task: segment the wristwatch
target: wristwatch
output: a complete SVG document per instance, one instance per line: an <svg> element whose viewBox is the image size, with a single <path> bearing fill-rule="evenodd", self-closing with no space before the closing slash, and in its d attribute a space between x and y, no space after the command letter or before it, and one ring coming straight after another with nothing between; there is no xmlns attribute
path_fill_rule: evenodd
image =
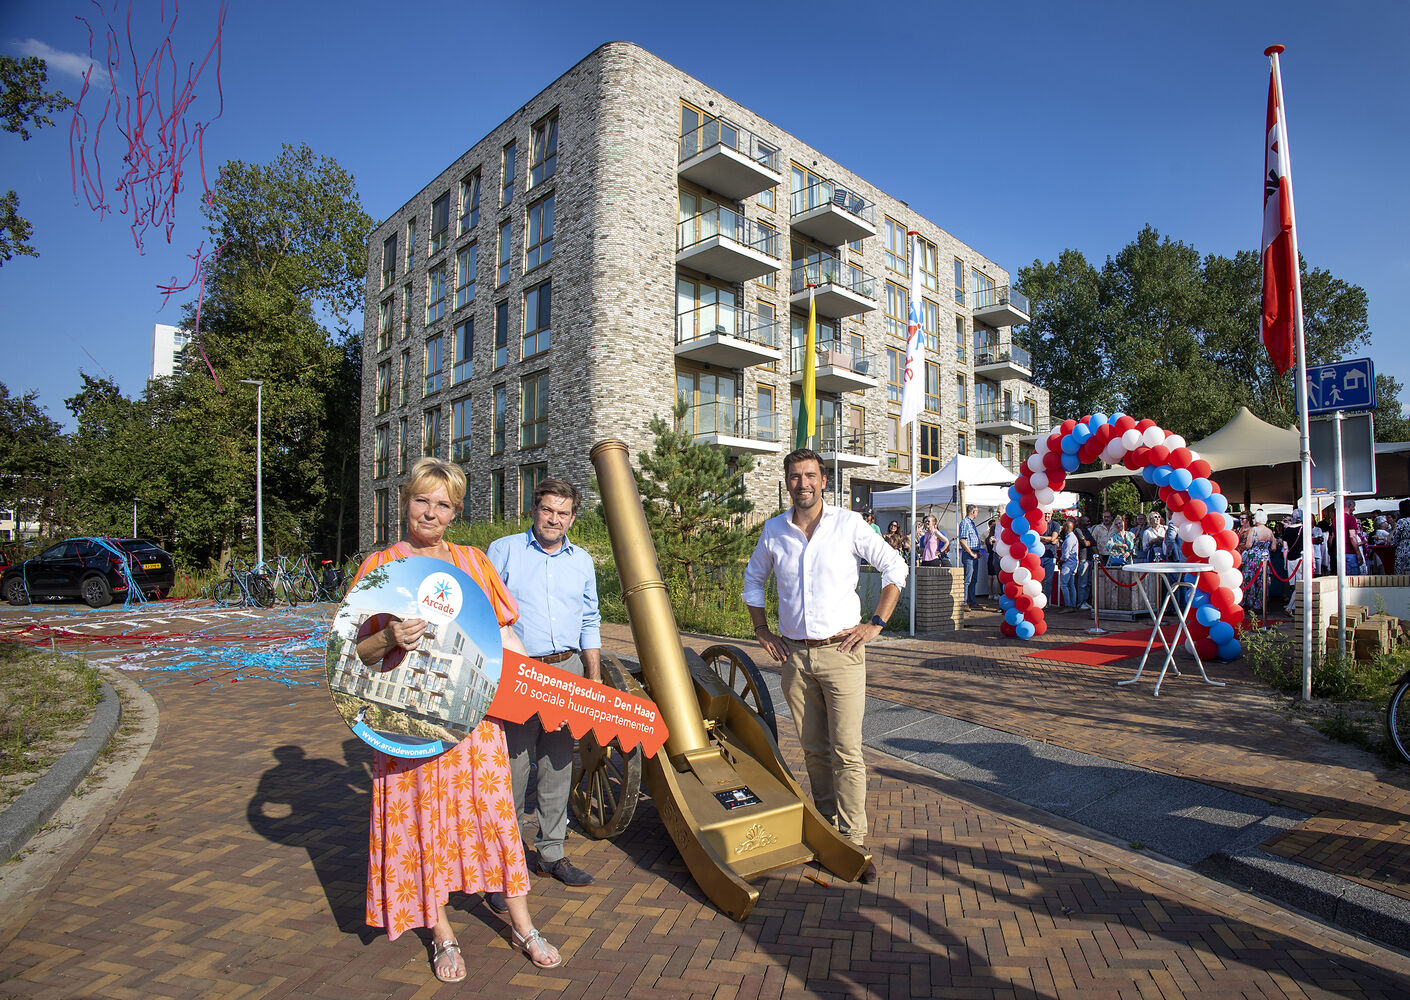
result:
<svg viewBox="0 0 1410 1000"><path fill-rule="evenodd" d="M875 614L870 618L870 624L884 628L887 624L886 620Z"/></svg>

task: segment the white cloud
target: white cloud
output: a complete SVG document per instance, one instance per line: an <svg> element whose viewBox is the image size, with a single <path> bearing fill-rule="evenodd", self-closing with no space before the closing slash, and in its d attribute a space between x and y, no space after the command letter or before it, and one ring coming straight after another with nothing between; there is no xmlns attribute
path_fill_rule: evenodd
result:
<svg viewBox="0 0 1410 1000"><path fill-rule="evenodd" d="M43 42L33 38L28 38L12 44L25 56L37 56L45 61L50 71L71 77L80 82L90 66L94 64L92 59L87 54L71 53L55 49Z"/></svg>

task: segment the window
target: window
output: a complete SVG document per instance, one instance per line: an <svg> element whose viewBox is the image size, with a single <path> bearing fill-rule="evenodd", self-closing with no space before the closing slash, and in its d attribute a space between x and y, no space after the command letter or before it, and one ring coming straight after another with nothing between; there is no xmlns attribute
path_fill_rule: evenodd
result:
<svg viewBox="0 0 1410 1000"><path fill-rule="evenodd" d="M508 313L508 301L496 304L494 346L494 359L492 367L496 369L504 367L507 363Z"/></svg>
<svg viewBox="0 0 1410 1000"><path fill-rule="evenodd" d="M1016 468L1014 458L1014 446L1011 444L1004 444L1004 455L1005 453L1004 466L1012 472L1016 472Z"/></svg>
<svg viewBox="0 0 1410 1000"><path fill-rule="evenodd" d="M972 295L971 308L981 308L996 305L994 280L977 269L971 269L971 289Z"/></svg>
<svg viewBox="0 0 1410 1000"><path fill-rule="evenodd" d="M427 281L427 294L426 323L429 325L444 316L446 309L446 298L447 268L444 263L428 272Z"/></svg>
<svg viewBox="0 0 1410 1000"><path fill-rule="evenodd" d="M442 386L443 348L443 337L439 334L430 337L426 342L424 356L425 365L424 394L429 395L440 390Z"/></svg>
<svg viewBox="0 0 1410 1000"><path fill-rule="evenodd" d="M505 517L505 473L503 469L497 469L491 471L491 516L496 521L503 521Z"/></svg>
<svg viewBox="0 0 1410 1000"><path fill-rule="evenodd" d="M389 474L390 460L390 426L385 424L376 427L374 441L374 478L384 478Z"/></svg>
<svg viewBox="0 0 1410 1000"><path fill-rule="evenodd" d="M773 386L759 385L756 388L756 411L754 428L758 440L772 442L780 440L780 433L777 415L774 408L774 390Z"/></svg>
<svg viewBox="0 0 1410 1000"><path fill-rule="evenodd" d="M893 471L909 472L910 467L910 457L909 438L902 436L900 429L900 419L898 414L888 414L886 421L887 453L887 468Z"/></svg>
<svg viewBox="0 0 1410 1000"><path fill-rule="evenodd" d="M375 491L374 535L376 544L384 544L388 542L390 506L389 501L389 492L385 489Z"/></svg>
<svg viewBox="0 0 1410 1000"><path fill-rule="evenodd" d="M502 286L510 279L510 261L512 230L512 223L509 219L500 226L498 249L498 263L496 287Z"/></svg>
<svg viewBox="0 0 1410 1000"><path fill-rule="evenodd" d="M379 414L386 413L390 408L391 361L385 361L377 365L376 372L375 403L375 413Z"/></svg>
<svg viewBox="0 0 1410 1000"><path fill-rule="evenodd" d="M506 441L507 411L507 388L503 384L494 388L493 434L492 454L501 454L505 451Z"/></svg>
<svg viewBox="0 0 1410 1000"><path fill-rule="evenodd" d="M457 281L455 307L459 309L473 302L476 295L476 272L478 260L478 244L473 243L459 250L457 257Z"/></svg>
<svg viewBox="0 0 1410 1000"><path fill-rule="evenodd" d="M758 193L756 199L759 205L770 211L774 211L776 207L776 186L771 186Z"/></svg>
<svg viewBox="0 0 1410 1000"><path fill-rule="evenodd" d="M817 350L834 352L835 356L817 359L819 364L838 364L847 368L852 368L856 360L855 355L844 350L839 338L835 320L817 317L815 336ZM807 316L791 312L791 349L793 370L802 372L805 361L804 350L806 342Z"/></svg>
<svg viewBox="0 0 1410 1000"><path fill-rule="evenodd" d="M756 338L759 342L776 348L781 346L775 308L772 303L761 300L756 303ZM757 366L763 370L773 372L777 372L777 362L772 360Z"/></svg>
<svg viewBox="0 0 1410 1000"><path fill-rule="evenodd" d="M414 217L408 220L406 231L406 272L409 276L415 265L416 249L417 222Z"/></svg>
<svg viewBox="0 0 1410 1000"><path fill-rule="evenodd" d="M832 198L831 185L827 184L821 176L795 162L791 166L791 180L792 202L789 214L797 215L825 204Z"/></svg>
<svg viewBox="0 0 1410 1000"><path fill-rule="evenodd" d="M677 396L685 401L690 408L686 418L689 422L687 426L693 435L718 434L737 435L735 426L738 386L733 376L710 372L678 371L676 375Z"/></svg>
<svg viewBox="0 0 1410 1000"><path fill-rule="evenodd" d="M452 385L462 382L473 376L474 319L473 316L456 325L454 332Z"/></svg>
<svg viewBox="0 0 1410 1000"><path fill-rule="evenodd" d="M520 447L525 448L547 445L548 437L549 374L545 371L525 377L521 382L520 417Z"/></svg>
<svg viewBox="0 0 1410 1000"><path fill-rule="evenodd" d="M965 322L963 316L956 315L955 320L955 339L958 362L965 362L967 358L967 342L965 332Z"/></svg>
<svg viewBox="0 0 1410 1000"><path fill-rule="evenodd" d="M411 374L411 353L409 348L402 352L398 399L398 406L405 405L409 400L409 389Z"/></svg>
<svg viewBox="0 0 1410 1000"><path fill-rule="evenodd" d="M391 344L394 321L394 299L390 298L380 302L379 333L377 351L388 350Z"/></svg>
<svg viewBox="0 0 1410 1000"><path fill-rule="evenodd" d="M460 183L460 211L458 231L458 235L464 235L477 225L479 218L479 210L481 190L481 172L477 170Z"/></svg>
<svg viewBox="0 0 1410 1000"><path fill-rule="evenodd" d="M759 246L780 246L777 228L771 224L763 221L756 220L755 224L760 242ZM757 279L759 283L770 288L776 287L777 271L772 269Z"/></svg>
<svg viewBox="0 0 1410 1000"><path fill-rule="evenodd" d="M957 382L957 418L960 420L968 420L967 405L967 380L965 374L957 374L956 378Z"/></svg>
<svg viewBox="0 0 1410 1000"><path fill-rule="evenodd" d="M471 398L467 397L456 401L452 404L451 419L451 460L457 462L469 461L471 444Z"/></svg>
<svg viewBox="0 0 1410 1000"><path fill-rule="evenodd" d="M957 435L957 454L962 455L967 455L967 437L965 433L962 432Z"/></svg>
<svg viewBox="0 0 1410 1000"><path fill-rule="evenodd" d="M684 277L677 277L677 344L714 334L740 336L739 307L739 294L732 288L720 288Z"/></svg>
<svg viewBox="0 0 1410 1000"><path fill-rule="evenodd" d="M424 457L440 458L441 428L441 412L439 408L425 410L423 414L422 453Z"/></svg>
<svg viewBox="0 0 1410 1000"><path fill-rule="evenodd" d="M940 413L940 365L936 362L926 360L925 365L925 384L924 407L927 412Z"/></svg>
<svg viewBox="0 0 1410 1000"><path fill-rule="evenodd" d="M403 288L402 329L401 336L404 340L412 334L412 285L408 282Z"/></svg>
<svg viewBox="0 0 1410 1000"><path fill-rule="evenodd" d="M905 362L905 352L903 348L887 347L888 371L887 397L889 402L900 403L902 398L902 380L904 376Z"/></svg>
<svg viewBox="0 0 1410 1000"><path fill-rule="evenodd" d="M556 111L534 127L531 139L531 159L528 185L530 189L552 177L556 171L556 164L558 133L558 119Z"/></svg>
<svg viewBox="0 0 1410 1000"><path fill-rule="evenodd" d="M447 191L433 202L431 213L430 254L434 255L442 249L449 234L450 218L450 192Z"/></svg>
<svg viewBox="0 0 1410 1000"><path fill-rule="evenodd" d="M909 332L909 315L908 294L906 288L890 280L886 284L886 333L904 342L908 340Z"/></svg>
<svg viewBox="0 0 1410 1000"><path fill-rule="evenodd" d="M939 338L938 334L939 324L939 309L937 305L923 298L921 304L922 320L922 339L924 348L928 353L938 356L939 352Z"/></svg>
<svg viewBox="0 0 1410 1000"><path fill-rule="evenodd" d="M524 297L524 327L522 343L522 358L528 358L548 350L550 345L551 282L545 282L526 291Z"/></svg>
<svg viewBox="0 0 1410 1000"><path fill-rule="evenodd" d="M888 217L884 217L884 253L886 265L889 269L907 274L908 250L907 245L906 226Z"/></svg>
<svg viewBox="0 0 1410 1000"><path fill-rule="evenodd" d="M520 467L520 515L529 515L533 494L539 484L546 478L547 472L546 463L533 464Z"/></svg>
<svg viewBox="0 0 1410 1000"><path fill-rule="evenodd" d="M963 305L965 301L964 290L964 267L963 262L958 258L954 258L954 300L956 304Z"/></svg>
<svg viewBox="0 0 1410 1000"><path fill-rule="evenodd" d="M942 464L940 458L940 428L936 425L921 423L918 432L918 448L920 459L919 474L928 475L939 470Z"/></svg>
<svg viewBox="0 0 1410 1000"><path fill-rule="evenodd" d="M403 417L399 419L399 451L398 473L405 474L409 467L409 454L410 444L407 418Z"/></svg>
<svg viewBox="0 0 1410 1000"><path fill-rule="evenodd" d="M921 284L924 289L938 295L939 291L938 276L938 251L935 244L924 238L918 236L916 241L918 246L918 266Z"/></svg>
<svg viewBox="0 0 1410 1000"><path fill-rule="evenodd" d="M529 271L551 260L553 249L554 211L555 195L550 195L530 206L528 210L526 228L525 271Z"/></svg>
<svg viewBox="0 0 1410 1000"><path fill-rule="evenodd" d="M393 234L384 241L384 247L382 265L382 279L381 288L385 289L391 285L395 279L397 250L397 235Z"/></svg>
<svg viewBox="0 0 1410 1000"><path fill-rule="evenodd" d="M975 457L984 458L999 458L999 443L997 439L985 434L976 434L974 441Z"/></svg>
<svg viewBox="0 0 1410 1000"><path fill-rule="evenodd" d="M514 192L516 144L512 141L504 149L502 159L502 180L501 205L507 205L512 202Z"/></svg>

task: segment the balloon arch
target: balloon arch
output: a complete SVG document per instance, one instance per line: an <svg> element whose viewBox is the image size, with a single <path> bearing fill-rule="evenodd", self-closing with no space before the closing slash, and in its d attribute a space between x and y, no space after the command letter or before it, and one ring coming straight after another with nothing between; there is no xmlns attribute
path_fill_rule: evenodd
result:
<svg viewBox="0 0 1410 1000"><path fill-rule="evenodd" d="M1210 476L1210 466L1178 435L1168 434L1151 419L1138 420L1128 415L1093 414L1080 420L1067 419L1047 437L1040 440L1008 491L1009 501L1001 514L999 527L1002 594L998 599L1005 618L1001 628L1004 635L1028 639L1045 633L1044 606L1041 530L1069 473L1099 458L1141 473L1148 482L1159 487L1159 496L1169 509L1186 561L1208 563L1208 569L1185 579L1197 583L1188 626L1200 657L1238 658L1242 650L1237 636L1243 622L1241 558L1232 518L1226 513L1228 502Z"/></svg>

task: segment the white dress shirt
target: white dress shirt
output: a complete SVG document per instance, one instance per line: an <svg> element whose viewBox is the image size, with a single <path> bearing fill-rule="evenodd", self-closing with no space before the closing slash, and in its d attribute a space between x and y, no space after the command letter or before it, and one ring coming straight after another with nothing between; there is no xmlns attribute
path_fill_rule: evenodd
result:
<svg viewBox="0 0 1410 1000"><path fill-rule="evenodd" d="M745 571L743 602L748 606L765 608L765 586L771 571L775 577L779 594L779 630L784 637L794 639L825 639L858 625L862 607L857 592L859 559L881 570L883 585L904 586L908 572L904 559L855 512L825 504L822 516L810 539L792 521L792 509L767 520Z"/></svg>

